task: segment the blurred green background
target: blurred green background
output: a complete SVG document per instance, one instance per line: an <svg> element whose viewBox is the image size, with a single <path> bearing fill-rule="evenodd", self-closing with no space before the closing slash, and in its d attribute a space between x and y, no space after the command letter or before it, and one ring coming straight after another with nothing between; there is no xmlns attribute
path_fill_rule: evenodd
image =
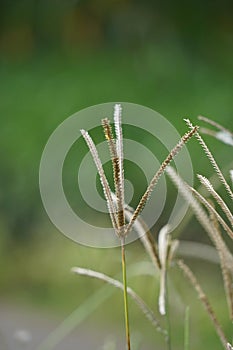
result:
<svg viewBox="0 0 233 350"><path fill-rule="evenodd" d="M118 250L98 250L79 246L62 236L51 224L41 203L38 181L38 171L41 154L48 138L55 128L66 118L80 109L96 104L112 101L126 101L144 105L157 111L170 120L181 134L186 129L182 119L188 116L196 123L199 114L209 117L229 128L233 129L233 40L232 1L172 1L94 0L90 1L60 0L2 0L0 6L0 115L1 121L0 136L1 152L0 233L0 262L1 282L0 295L2 299L27 304L37 304L44 308L65 314L73 309L100 285L96 282L87 280L77 281L69 272L70 266L77 265L97 268L111 274L119 271ZM219 163L223 168L232 159L229 147L207 138ZM195 170L210 175L211 171L197 145L193 141L190 148ZM130 262L145 260L145 254L136 242L128 248ZM214 335L211 343L211 327L207 320L200 336L200 343L204 340L214 348L219 348ZM204 239L199 226L193 226L184 233L185 238ZM153 291L143 290L140 280L136 284L137 289L152 301ZM209 288L214 295L218 299L220 291ZM106 319L111 320L111 315L106 311Z"/></svg>

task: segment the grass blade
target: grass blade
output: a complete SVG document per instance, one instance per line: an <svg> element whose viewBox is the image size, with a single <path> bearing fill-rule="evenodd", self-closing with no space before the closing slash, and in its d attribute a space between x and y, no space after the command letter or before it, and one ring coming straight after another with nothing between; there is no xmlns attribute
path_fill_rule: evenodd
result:
<svg viewBox="0 0 233 350"><path fill-rule="evenodd" d="M190 325L189 324L190 320L189 322L190 314L190 309L188 305L185 310L184 328L184 350L189 350L189 344L190 340L189 337L190 339L189 329Z"/></svg>

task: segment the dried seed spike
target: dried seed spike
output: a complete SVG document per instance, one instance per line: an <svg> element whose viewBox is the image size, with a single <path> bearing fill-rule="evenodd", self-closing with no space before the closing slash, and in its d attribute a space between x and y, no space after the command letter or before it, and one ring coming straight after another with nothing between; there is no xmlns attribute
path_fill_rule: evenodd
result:
<svg viewBox="0 0 233 350"><path fill-rule="evenodd" d="M222 218L211 204L199 193L193 188L190 187L190 189L194 194L199 201L210 211L214 214L218 221L226 232L227 232L229 236L233 239L233 233L232 231L226 223Z"/></svg>
<svg viewBox="0 0 233 350"><path fill-rule="evenodd" d="M224 246L222 245L221 234L218 222L216 218L210 210L209 215L210 213L210 218L217 233L216 238L216 248L217 248L220 260L220 264L221 268L225 291L228 308L229 312L230 320L233 321L233 301L232 276L231 272L228 267L227 258L224 253Z"/></svg>
<svg viewBox="0 0 233 350"><path fill-rule="evenodd" d="M121 118L122 116L122 108L120 104L115 104L114 109L114 121L116 137L116 149L118 161L119 172L119 176L116 180L116 185L115 183L116 189L117 187L116 193L118 200L118 222L121 232L120 234L124 236L125 234L125 224L124 203L124 177L123 158L124 160L123 151L123 143L122 122Z"/></svg>
<svg viewBox="0 0 233 350"><path fill-rule="evenodd" d="M213 244L217 247L218 243L216 238L216 234L213 225L208 216L201 205L197 200L192 194L194 193L203 204L210 210L215 211L215 215L224 228L225 230L229 229L229 235L232 232L225 223L223 219L221 220L224 222L220 222L219 214L215 210L201 195L192 188L177 174L173 168L169 166L166 170L167 175L168 174L172 181L179 190L183 196L189 203L195 214L197 219L203 227L207 233ZM229 269L232 271L233 258L230 252L225 243L222 239L222 237L218 237L222 240L221 244L224 249L224 253L227 259Z"/></svg>
<svg viewBox="0 0 233 350"><path fill-rule="evenodd" d="M116 233L120 236L124 235L124 221L122 218L123 212L120 205L121 191L119 184L120 184L120 167L119 158L117 152L116 146L111 127L110 122L107 118L103 118L105 119L102 119L102 124L104 131L105 137L108 143L109 148L111 157L113 172L114 183L116 196L117 200L115 202L117 209L117 217L119 230L120 231Z"/></svg>
<svg viewBox="0 0 233 350"><path fill-rule="evenodd" d="M188 132L183 135L183 136L177 144L172 150L162 164L152 179L147 189L141 198L132 218L127 228L127 233L130 231L135 221L143 209L160 177L164 172L166 168L177 154L178 154L181 149L190 139L197 131L199 127L195 126Z"/></svg>
<svg viewBox="0 0 233 350"><path fill-rule="evenodd" d="M178 267L181 269L185 276L190 282L193 287L196 291L206 311L210 318L221 341L225 349L227 344L227 340L225 335L212 307L206 295L202 289L195 276L191 270L182 260L178 260L177 263Z"/></svg>
<svg viewBox="0 0 233 350"><path fill-rule="evenodd" d="M82 129L80 131L88 146L91 153L100 177L100 179L104 193L107 203L108 209L112 223L113 227L117 233L118 226L115 212L115 207L112 199L110 187L109 185L103 169L102 164L100 159L95 145L93 141L88 132Z"/></svg>
<svg viewBox="0 0 233 350"><path fill-rule="evenodd" d="M198 174L197 176L200 181L205 187L208 191L210 193L211 193L214 198L218 204L219 204L223 211L226 215L232 226L233 226L233 218L232 214L230 210L224 201L221 197L214 189L212 185L209 180L205 177L201 175Z"/></svg>
<svg viewBox="0 0 233 350"><path fill-rule="evenodd" d="M212 154L208 148L206 144L198 132L197 131L195 135L197 139L211 163L213 168L216 172L220 180L224 186L226 190L230 196L231 199L233 199L233 194L221 171L216 162ZM189 127L191 129L194 127L189 119L184 119L186 123Z"/></svg>
<svg viewBox="0 0 233 350"><path fill-rule="evenodd" d="M122 122L121 117L122 119L122 108L120 104L115 104L114 109L114 120L116 137L117 147L117 152L120 159L123 160L123 141L122 128L121 124Z"/></svg>
<svg viewBox="0 0 233 350"><path fill-rule="evenodd" d="M113 135L111 126L110 122L108 118L104 118L101 120L102 124L102 125L104 132L106 140L109 142L109 141L114 143L115 144ZM112 150L114 154L116 157L116 151L115 149L111 149L111 152Z"/></svg>

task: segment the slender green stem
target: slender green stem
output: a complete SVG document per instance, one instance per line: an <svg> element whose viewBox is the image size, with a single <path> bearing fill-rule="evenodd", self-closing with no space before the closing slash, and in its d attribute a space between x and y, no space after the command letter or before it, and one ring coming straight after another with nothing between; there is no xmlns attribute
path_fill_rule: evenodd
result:
<svg viewBox="0 0 233 350"><path fill-rule="evenodd" d="M185 310L185 315L184 332L184 350L189 350L189 307L187 306Z"/></svg>
<svg viewBox="0 0 233 350"><path fill-rule="evenodd" d="M127 349L129 350L131 349L130 338L129 319L128 302L127 283L126 265L125 252L125 240L123 236L121 239L121 246L122 264L122 273L124 289L124 305L125 323L126 339L127 345Z"/></svg>
<svg viewBox="0 0 233 350"><path fill-rule="evenodd" d="M171 350L171 331L170 316L170 312L169 298L168 289L167 272L165 277L166 289L166 313L167 329L167 344L168 350Z"/></svg>

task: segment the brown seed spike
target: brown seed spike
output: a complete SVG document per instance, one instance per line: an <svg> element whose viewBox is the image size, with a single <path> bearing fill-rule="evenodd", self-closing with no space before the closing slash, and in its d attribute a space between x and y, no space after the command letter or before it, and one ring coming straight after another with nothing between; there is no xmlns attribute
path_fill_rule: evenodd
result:
<svg viewBox="0 0 233 350"><path fill-rule="evenodd" d="M108 119L109 118L106 118L102 119L102 124L104 131L105 137L107 141L112 140L113 140L113 137L110 123Z"/></svg>
<svg viewBox="0 0 233 350"><path fill-rule="evenodd" d="M124 226L125 222L124 215L124 211L120 204L122 195L122 190L120 184L120 163L119 158L117 152L115 140L114 141L112 130L110 123L110 122L107 118L103 118L105 119L102 119L102 124L104 131L105 137L108 143L110 153L111 157L113 172L114 183L115 187L115 191L117 199L117 217L119 232L117 234L121 236L124 235Z"/></svg>
<svg viewBox="0 0 233 350"><path fill-rule="evenodd" d="M164 172L166 168L177 154L178 154L181 149L190 139L193 135L197 132L198 128L197 126L194 126L190 131L183 135L183 136L177 144L171 151L163 162L158 170L152 179L147 189L141 198L141 199L137 207L129 224L127 228L127 233L130 231L133 225L139 214L140 214L149 198L154 189L154 188L161 176Z"/></svg>

